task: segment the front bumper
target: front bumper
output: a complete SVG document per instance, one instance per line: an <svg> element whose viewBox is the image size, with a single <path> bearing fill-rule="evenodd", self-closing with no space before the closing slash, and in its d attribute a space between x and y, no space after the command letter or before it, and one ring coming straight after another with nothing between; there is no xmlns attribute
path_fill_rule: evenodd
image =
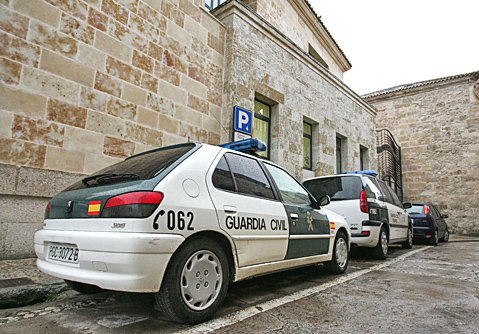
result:
<svg viewBox="0 0 479 334"><path fill-rule="evenodd" d="M171 257L174 252L184 240L183 236L172 234L130 233L106 232L67 231L55 230L40 230L35 235L35 251L38 257L37 265L40 270L50 275L64 279L95 285L105 289L129 292L155 292L159 291L164 273ZM71 244L75 245L79 248L78 263L68 263L48 259L48 251L50 243Z"/></svg>

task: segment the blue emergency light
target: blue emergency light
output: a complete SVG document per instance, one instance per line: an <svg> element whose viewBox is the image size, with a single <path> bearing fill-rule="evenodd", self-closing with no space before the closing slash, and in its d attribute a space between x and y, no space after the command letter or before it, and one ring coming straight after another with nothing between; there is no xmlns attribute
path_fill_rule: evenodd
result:
<svg viewBox="0 0 479 334"><path fill-rule="evenodd" d="M368 175L376 177L378 176L378 173L373 170L365 170L363 171L357 171L351 172L339 173L342 174L361 174Z"/></svg>
<svg viewBox="0 0 479 334"><path fill-rule="evenodd" d="M266 151L267 147L267 145L262 141L258 139L254 138L249 138L251 139L246 139L239 141L229 143L220 145L218 146L225 148L231 149L237 151L243 152L260 151Z"/></svg>

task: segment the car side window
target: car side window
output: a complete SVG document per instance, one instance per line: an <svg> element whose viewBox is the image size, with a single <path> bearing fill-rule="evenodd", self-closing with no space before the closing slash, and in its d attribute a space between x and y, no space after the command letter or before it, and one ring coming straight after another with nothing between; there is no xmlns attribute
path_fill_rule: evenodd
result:
<svg viewBox="0 0 479 334"><path fill-rule="evenodd" d="M285 171L275 166L265 163L266 168L271 175L278 188L281 195L283 201L290 203L304 205L311 205L311 200L309 195L305 189L301 185L301 184L297 181Z"/></svg>
<svg viewBox="0 0 479 334"><path fill-rule="evenodd" d="M372 177L368 177L370 181L374 184L379 192L377 195L378 195L378 197L377 199L381 201L385 201L385 196L382 191L380 186L379 183L378 179Z"/></svg>
<svg viewBox="0 0 479 334"><path fill-rule="evenodd" d="M440 216L440 214L436 207L432 205L429 205L431 209L431 211L435 217L435 218L439 218Z"/></svg>
<svg viewBox="0 0 479 334"><path fill-rule="evenodd" d="M374 182L370 177L365 177L363 178L364 182L364 187L366 194L367 198L373 199L382 200L381 196L381 192L378 188L376 184Z"/></svg>
<svg viewBox="0 0 479 334"><path fill-rule="evenodd" d="M394 204L392 197L388 189L386 184L382 181L378 180L378 185L379 185L382 192L384 196L384 198L383 200L391 204Z"/></svg>
<svg viewBox="0 0 479 334"><path fill-rule="evenodd" d="M256 159L250 158L237 154L227 153L225 155L227 163L231 169L235 180L238 192L243 194L256 196L271 199L275 198L272 188L264 172Z"/></svg>
<svg viewBox="0 0 479 334"><path fill-rule="evenodd" d="M393 201L393 203L397 206L401 208L403 208L402 202L399 199L396 193L390 187L386 185L392 197Z"/></svg>
<svg viewBox="0 0 479 334"><path fill-rule="evenodd" d="M213 173L212 178L213 185L217 188L226 190L231 191L235 191L235 187L232 174L226 161L225 157L223 156L216 167Z"/></svg>

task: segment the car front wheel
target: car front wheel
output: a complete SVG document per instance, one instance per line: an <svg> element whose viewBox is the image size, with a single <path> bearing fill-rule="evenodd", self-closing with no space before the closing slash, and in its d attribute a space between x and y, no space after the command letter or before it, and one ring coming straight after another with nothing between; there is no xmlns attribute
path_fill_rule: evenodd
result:
<svg viewBox="0 0 479 334"><path fill-rule="evenodd" d="M191 324L196 324L208 320L220 307L226 295L229 282L229 271L227 258L222 248L215 242L208 238L197 238L192 240L179 249L173 256L163 278L163 282L159 292L155 294L157 305L164 314L173 320Z"/></svg>
<svg viewBox="0 0 479 334"><path fill-rule="evenodd" d="M324 267L325 267L327 271L333 274L341 274L346 271L349 259L349 252L347 238L343 232L338 232L335 241L332 260L324 263Z"/></svg>
<svg viewBox="0 0 479 334"><path fill-rule="evenodd" d="M377 259L382 260L386 259L388 250L388 238L386 230L384 227L381 227L378 243L373 249L373 256Z"/></svg>

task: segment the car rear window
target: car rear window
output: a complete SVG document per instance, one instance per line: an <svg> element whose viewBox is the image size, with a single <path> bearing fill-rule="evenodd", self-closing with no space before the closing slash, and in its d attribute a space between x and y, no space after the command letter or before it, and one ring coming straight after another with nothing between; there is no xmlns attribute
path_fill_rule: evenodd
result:
<svg viewBox="0 0 479 334"><path fill-rule="evenodd" d="M362 189L362 185L361 181L359 177L346 176L344 177L336 177L316 179L303 182L305 186L312 194L318 201L322 196L329 195L332 200L346 200L359 199Z"/></svg>
<svg viewBox="0 0 479 334"><path fill-rule="evenodd" d="M424 214L424 205L416 204L412 204L411 208L407 208L406 211L410 214Z"/></svg>
<svg viewBox="0 0 479 334"><path fill-rule="evenodd" d="M197 145L190 143L156 150L133 156L113 165L109 166L86 177L64 190L66 191L75 190L90 187L115 184L125 182L151 179L158 175L167 168L194 148Z"/></svg>

